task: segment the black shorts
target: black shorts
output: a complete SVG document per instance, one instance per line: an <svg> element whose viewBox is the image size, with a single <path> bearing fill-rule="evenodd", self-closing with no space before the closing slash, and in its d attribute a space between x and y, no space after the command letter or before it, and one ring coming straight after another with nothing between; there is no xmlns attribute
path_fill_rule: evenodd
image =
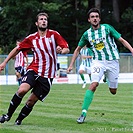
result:
<svg viewBox="0 0 133 133"><path fill-rule="evenodd" d="M15 66L15 71L21 74L22 77L24 74L24 67L20 66L16 67Z"/></svg>
<svg viewBox="0 0 133 133"><path fill-rule="evenodd" d="M53 78L45 78L38 75L32 70L30 71L29 71L24 75L22 79L22 83L28 83L31 87L33 93L37 96L39 100L44 101L45 98L48 94L50 90L52 84Z"/></svg>

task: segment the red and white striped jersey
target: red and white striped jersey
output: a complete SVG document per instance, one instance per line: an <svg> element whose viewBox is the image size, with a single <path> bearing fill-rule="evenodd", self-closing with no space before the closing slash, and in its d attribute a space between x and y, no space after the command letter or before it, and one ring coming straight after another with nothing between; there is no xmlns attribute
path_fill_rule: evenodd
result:
<svg viewBox="0 0 133 133"><path fill-rule="evenodd" d="M38 32L35 33L30 35L27 37L19 44L18 49L22 51L27 51L32 50L34 55L33 56L33 60L29 66L28 66L27 70L33 70L40 76L47 78L53 78L55 77L55 73L57 68L57 59L56 46L59 46L63 48L68 48L68 44L67 43L64 39L58 32L53 30L47 29L47 31L46 36L42 37L40 36Z"/></svg>
<svg viewBox="0 0 133 133"><path fill-rule="evenodd" d="M15 68L20 66L24 67L24 62L25 64L24 57L28 56L25 54L24 54L21 50L15 57L15 61L14 66Z"/></svg>

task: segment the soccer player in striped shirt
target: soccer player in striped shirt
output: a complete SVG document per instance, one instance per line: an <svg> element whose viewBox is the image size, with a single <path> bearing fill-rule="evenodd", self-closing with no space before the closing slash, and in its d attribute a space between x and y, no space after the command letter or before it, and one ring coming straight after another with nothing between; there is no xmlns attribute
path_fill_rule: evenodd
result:
<svg viewBox="0 0 133 133"><path fill-rule="evenodd" d="M77 47L74 52L71 62L67 70L69 72L72 70L75 60L80 52L80 51L87 43L87 47L89 47L93 52L93 57L91 73L91 78L92 82L89 87L85 94L84 99L82 106L82 112L80 116L77 120L78 123L83 123L86 117L87 112L90 105L92 101L93 97L95 91L98 86L101 79L104 74L104 72L106 72L106 76L108 80L108 84L110 92L114 95L115 93L116 95L118 85L119 65L119 55L118 51L117 46L114 40L117 40L123 44L132 54L133 56L133 49L129 43L121 36L121 34L116 31L111 25L107 24L100 24L101 17L100 16L100 12L97 8L93 8L89 10L88 15L88 21L91 25L91 27L86 31L85 31L80 40Z"/></svg>
<svg viewBox="0 0 133 133"><path fill-rule="evenodd" d="M78 69L79 73L79 74L83 82L82 88L85 88L86 86L86 81L84 75L84 71L85 73L86 71L89 76L91 82L91 69L92 57L92 53L90 49L86 47L86 45L81 49L80 53L81 61L81 63L79 67L79 71Z"/></svg>
<svg viewBox="0 0 133 133"><path fill-rule="evenodd" d="M19 85L21 84L22 80L22 75L23 77L25 70L25 66L27 69L28 63L28 59L27 52L24 52L20 51L13 59L15 60L14 64L16 77ZM16 42L16 44L17 46L20 42L18 39Z"/></svg>
<svg viewBox="0 0 133 133"><path fill-rule="evenodd" d="M64 39L57 31L53 30L47 28L48 24L48 17L47 13L39 13L37 16L35 24L36 24L38 31L33 34L31 34L25 38L22 42L11 51L6 59L0 65L0 71L2 71L5 67L7 62L21 51L27 51L32 50L33 52L33 60L27 68L27 73L23 76L21 86L20 84L19 88L12 98L9 106L7 114L2 115L0 118L0 122L3 123L10 120L13 114L17 108L20 104L25 94L31 89L31 93L26 103L20 112L15 122L16 125L20 125L23 119L29 115L37 101L40 100L40 101L44 101L44 100L50 91L53 79L55 76L57 65L57 53L64 54L65 54L69 53L69 49L68 44Z"/></svg>

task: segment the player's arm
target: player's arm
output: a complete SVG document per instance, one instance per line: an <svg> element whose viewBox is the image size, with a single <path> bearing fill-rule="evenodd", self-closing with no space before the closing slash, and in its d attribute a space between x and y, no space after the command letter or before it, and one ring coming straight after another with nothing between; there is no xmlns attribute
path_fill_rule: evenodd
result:
<svg viewBox="0 0 133 133"><path fill-rule="evenodd" d="M8 55L6 59L0 64L0 72L4 69L9 60L15 56L19 53L19 51L17 47L15 47Z"/></svg>
<svg viewBox="0 0 133 133"><path fill-rule="evenodd" d="M62 48L59 46L57 46L56 49L57 54L65 54L69 53L70 49L69 51L69 48Z"/></svg>
<svg viewBox="0 0 133 133"><path fill-rule="evenodd" d="M82 55L82 58L85 59L90 58L91 60L92 56L88 55L90 56Z"/></svg>
<svg viewBox="0 0 133 133"><path fill-rule="evenodd" d="M133 49L129 43L124 39L121 37L117 40L119 41L128 49L131 51L133 57Z"/></svg>
<svg viewBox="0 0 133 133"><path fill-rule="evenodd" d="M93 57L91 56L87 56L87 58L91 59Z"/></svg>
<svg viewBox="0 0 133 133"><path fill-rule="evenodd" d="M122 43L125 47L131 51L131 52L133 56L133 49L129 43L128 44L128 40L127 42L123 37L122 39L121 34L116 31L112 26L108 25L111 33L114 37L116 39Z"/></svg>
<svg viewBox="0 0 133 133"><path fill-rule="evenodd" d="M82 60L83 59L86 59L88 57L85 55L81 55Z"/></svg>
<svg viewBox="0 0 133 133"><path fill-rule="evenodd" d="M88 47L88 50L87 55L82 55L83 57L81 58L86 59L88 59L86 58L91 59L92 57L92 52Z"/></svg>
<svg viewBox="0 0 133 133"><path fill-rule="evenodd" d="M61 52L61 54L68 54L70 52L69 48L63 48Z"/></svg>
<svg viewBox="0 0 133 133"><path fill-rule="evenodd" d="M68 54L70 52L68 44L66 41L58 32L54 31L54 33L55 41L57 45L56 50L57 54Z"/></svg>

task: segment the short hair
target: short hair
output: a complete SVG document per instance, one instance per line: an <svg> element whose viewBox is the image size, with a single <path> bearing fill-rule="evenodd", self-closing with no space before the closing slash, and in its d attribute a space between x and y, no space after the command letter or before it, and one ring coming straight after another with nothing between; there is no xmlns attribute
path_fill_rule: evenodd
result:
<svg viewBox="0 0 133 133"><path fill-rule="evenodd" d="M36 17L36 21L38 21L39 16L47 16L45 17L49 18L48 14L44 12L39 13Z"/></svg>
<svg viewBox="0 0 133 133"><path fill-rule="evenodd" d="M88 11L87 15L89 19L90 15L90 13L95 12L99 14L99 17L101 17L101 14L99 9L97 8L92 8Z"/></svg>
<svg viewBox="0 0 133 133"><path fill-rule="evenodd" d="M24 37L20 37L22 38L18 38L17 37L16 42L19 41L17 42L22 42L24 39Z"/></svg>

